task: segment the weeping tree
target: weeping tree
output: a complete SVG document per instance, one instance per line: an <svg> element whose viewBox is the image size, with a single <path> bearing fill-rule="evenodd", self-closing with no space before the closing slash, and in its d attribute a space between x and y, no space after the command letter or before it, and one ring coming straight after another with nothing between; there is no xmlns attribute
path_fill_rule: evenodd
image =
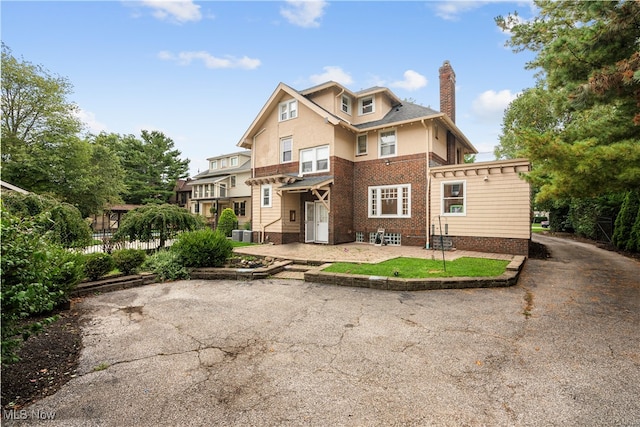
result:
<svg viewBox="0 0 640 427"><path fill-rule="evenodd" d="M154 204L150 204L135 209L127 213L114 236L115 240L126 240L133 241L138 240L147 242L155 238L159 238L159 248L164 247L167 240L176 236L179 232L186 231L193 231L206 227L203 218L188 211L176 205L166 204L158 205Z"/></svg>

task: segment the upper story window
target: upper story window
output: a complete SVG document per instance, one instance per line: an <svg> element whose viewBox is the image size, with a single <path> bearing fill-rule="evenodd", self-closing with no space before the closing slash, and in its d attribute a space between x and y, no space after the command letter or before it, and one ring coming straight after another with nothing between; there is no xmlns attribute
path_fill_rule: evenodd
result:
<svg viewBox="0 0 640 427"><path fill-rule="evenodd" d="M272 185L270 184L265 184L261 186L261 199L260 197L261 203L260 207L272 207Z"/></svg>
<svg viewBox="0 0 640 427"><path fill-rule="evenodd" d="M279 121L283 121L295 118L297 117L297 100L293 99L293 100L286 101L279 104Z"/></svg>
<svg viewBox="0 0 640 427"><path fill-rule="evenodd" d="M368 97L362 98L359 101L359 114L362 115L372 113L375 111L375 107L373 95Z"/></svg>
<svg viewBox="0 0 640 427"><path fill-rule="evenodd" d="M396 130L391 130L387 131L380 132L379 139L379 156L383 157L396 156L397 152Z"/></svg>
<svg viewBox="0 0 640 427"><path fill-rule="evenodd" d="M218 161L216 160L212 160L210 163L210 169L213 170L218 168Z"/></svg>
<svg viewBox="0 0 640 427"><path fill-rule="evenodd" d="M238 157L236 156L229 158L229 163L230 167L234 167L238 166Z"/></svg>
<svg viewBox="0 0 640 427"><path fill-rule="evenodd" d="M320 172L329 170L329 145L302 150L300 152L300 171L302 174Z"/></svg>
<svg viewBox="0 0 640 427"><path fill-rule="evenodd" d="M292 137L287 137L280 140L280 163L292 162Z"/></svg>
<svg viewBox="0 0 640 427"><path fill-rule="evenodd" d="M352 101L350 97L346 95L342 95L341 102L341 111L347 114L351 115L351 105Z"/></svg>
<svg viewBox="0 0 640 427"><path fill-rule="evenodd" d="M236 175L232 175L231 177L230 175L230 187L232 188L236 187L237 177Z"/></svg>
<svg viewBox="0 0 640 427"><path fill-rule="evenodd" d="M441 205L442 215L455 216L466 216L466 193L465 189L466 185L465 181L453 181L451 182L442 182L441 187L442 201Z"/></svg>
<svg viewBox="0 0 640 427"><path fill-rule="evenodd" d="M368 217L411 217L411 184L403 184L401 185L394 185L369 187L368 202Z"/></svg>
<svg viewBox="0 0 640 427"><path fill-rule="evenodd" d="M225 158L221 159L220 160L220 167L222 168L226 168L227 166L227 159Z"/></svg>
<svg viewBox="0 0 640 427"><path fill-rule="evenodd" d="M227 197L227 188L226 184L222 183L218 184L218 197L223 198Z"/></svg>
<svg viewBox="0 0 640 427"><path fill-rule="evenodd" d="M367 154L367 145L368 141L367 134L361 134L357 136L356 153L356 155L362 155Z"/></svg>

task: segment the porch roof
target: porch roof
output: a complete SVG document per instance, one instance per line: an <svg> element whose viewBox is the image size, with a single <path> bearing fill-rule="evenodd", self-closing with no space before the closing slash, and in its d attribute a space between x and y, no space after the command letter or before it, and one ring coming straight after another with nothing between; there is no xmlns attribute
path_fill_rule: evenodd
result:
<svg viewBox="0 0 640 427"><path fill-rule="evenodd" d="M292 183L286 184L281 186L278 190L293 192L297 192L315 190L320 189L320 188L333 183L333 176L313 176L311 177L306 177Z"/></svg>
<svg viewBox="0 0 640 427"><path fill-rule="evenodd" d="M228 175L224 175L222 176L217 176L213 177L194 180L190 183L193 185L216 183L224 180L228 178L230 176Z"/></svg>

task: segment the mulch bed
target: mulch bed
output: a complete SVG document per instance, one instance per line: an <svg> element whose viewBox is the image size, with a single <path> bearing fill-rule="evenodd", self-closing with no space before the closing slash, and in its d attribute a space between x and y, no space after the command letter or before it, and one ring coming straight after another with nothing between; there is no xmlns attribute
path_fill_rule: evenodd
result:
<svg viewBox="0 0 640 427"><path fill-rule="evenodd" d="M44 327L43 331L36 335L30 336L22 345L18 353L21 360L12 364L2 365L1 374L1 403L3 411L12 409L17 410L47 396L54 394L66 383L76 375L80 353L82 347L81 332L81 312L75 309L72 304L70 310L60 310L55 313L59 316L58 320Z"/></svg>

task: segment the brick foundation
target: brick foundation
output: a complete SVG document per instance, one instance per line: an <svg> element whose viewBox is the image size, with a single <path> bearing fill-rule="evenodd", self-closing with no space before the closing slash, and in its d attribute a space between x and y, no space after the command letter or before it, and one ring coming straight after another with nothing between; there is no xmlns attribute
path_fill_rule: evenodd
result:
<svg viewBox="0 0 640 427"><path fill-rule="evenodd" d="M452 240L454 249L482 252L499 253L528 256L529 250L529 240L525 239L490 237L453 236L448 236ZM439 238L439 236L433 236L431 240Z"/></svg>

